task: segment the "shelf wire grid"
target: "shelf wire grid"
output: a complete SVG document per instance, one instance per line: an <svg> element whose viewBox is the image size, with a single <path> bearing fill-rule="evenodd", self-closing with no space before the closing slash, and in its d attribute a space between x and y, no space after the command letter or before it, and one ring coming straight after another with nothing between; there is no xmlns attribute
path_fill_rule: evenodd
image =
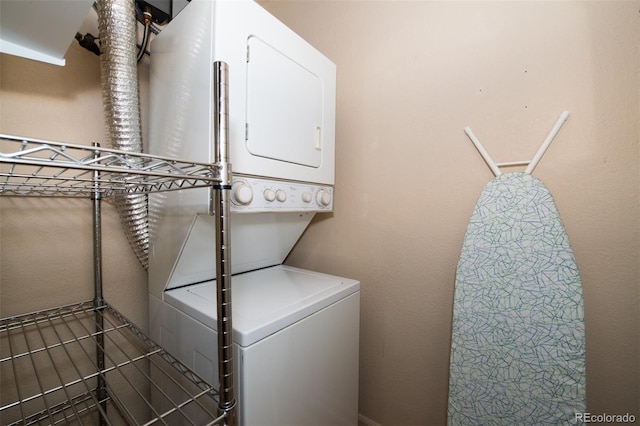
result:
<svg viewBox="0 0 640 426"><path fill-rule="evenodd" d="M203 187L211 187L213 183L221 182L220 169L215 163L192 162L166 157L50 141L0 134L0 195L32 196L92 197L98 186L102 196L111 196L157 192ZM100 171L97 186L93 171Z"/></svg>
<svg viewBox="0 0 640 426"><path fill-rule="evenodd" d="M0 396L0 418L3 425L77 424L82 425L152 425L195 425L220 424L225 418L218 413L218 393L214 388L149 339L129 321L108 304L96 308L93 301L88 301L0 320L0 370L2 385ZM97 362L98 350L104 353L104 366L100 369ZM106 383L106 389L98 390L99 383Z"/></svg>

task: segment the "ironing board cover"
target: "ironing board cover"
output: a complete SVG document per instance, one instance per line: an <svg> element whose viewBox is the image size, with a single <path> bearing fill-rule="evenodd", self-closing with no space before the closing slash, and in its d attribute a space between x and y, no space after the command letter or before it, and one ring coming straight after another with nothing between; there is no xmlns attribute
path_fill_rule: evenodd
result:
<svg viewBox="0 0 640 426"><path fill-rule="evenodd" d="M576 424L576 414L585 412L584 318L580 277L565 230L551 195L542 182L527 173L510 173L500 175L487 184L480 196L467 229L457 270L455 291L449 390L448 425L553 425Z"/></svg>

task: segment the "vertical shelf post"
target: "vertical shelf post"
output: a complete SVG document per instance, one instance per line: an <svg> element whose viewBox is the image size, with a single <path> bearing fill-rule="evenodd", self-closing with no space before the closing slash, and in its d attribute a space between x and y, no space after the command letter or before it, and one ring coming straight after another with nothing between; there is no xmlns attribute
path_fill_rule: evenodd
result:
<svg viewBox="0 0 640 426"><path fill-rule="evenodd" d="M223 62L214 62L214 155L220 181L212 187L213 194L212 198L211 211L215 216L216 240L216 280L217 302L217 323L219 391L219 413L225 415L225 426L237 426L236 402L234 388L233 365L232 314L231 303L231 261L229 216L230 212L229 202L231 185L231 165L229 161L228 130L228 65Z"/></svg>
<svg viewBox="0 0 640 426"><path fill-rule="evenodd" d="M94 300L96 332L96 363L98 370L96 389L96 396L99 406L99 426L105 425L106 413L107 408L106 403L107 396L106 385L106 381L103 372L105 367L104 338L104 325L103 310L104 304L102 276L101 205L100 176L99 171L94 170L93 175L93 193L92 197L93 211L93 252L94 274ZM99 156L97 149L94 156L96 160ZM93 147L99 147L99 143L94 143Z"/></svg>

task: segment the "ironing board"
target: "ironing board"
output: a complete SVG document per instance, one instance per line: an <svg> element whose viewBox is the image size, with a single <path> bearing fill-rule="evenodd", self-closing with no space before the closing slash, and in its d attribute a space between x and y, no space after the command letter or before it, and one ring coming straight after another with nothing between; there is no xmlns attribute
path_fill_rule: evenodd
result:
<svg viewBox="0 0 640 426"><path fill-rule="evenodd" d="M483 188L467 229L456 274L450 369L448 425L555 425L578 424L576 413L585 413L584 315L580 277L566 233L552 197L544 184L530 174L567 116L565 112L525 172L502 174L468 127L467 133L497 176Z"/></svg>

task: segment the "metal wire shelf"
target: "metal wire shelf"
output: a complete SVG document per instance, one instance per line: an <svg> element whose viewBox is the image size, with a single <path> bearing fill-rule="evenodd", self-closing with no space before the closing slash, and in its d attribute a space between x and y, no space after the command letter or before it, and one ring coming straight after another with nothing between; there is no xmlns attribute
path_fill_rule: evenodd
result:
<svg viewBox="0 0 640 426"><path fill-rule="evenodd" d="M93 199L95 292L94 300L0 320L0 421L3 425L66 424L116 425L235 424L235 400L227 394L232 387L227 385L223 395L148 338L130 322L102 299L100 240L100 200L105 197L206 187L219 189L226 178L222 173L227 164L191 162L166 157L5 135L0 134L0 196L88 197Z"/></svg>
<svg viewBox="0 0 640 426"><path fill-rule="evenodd" d="M220 182L219 168L216 164L200 162L189 162L172 158L139 153L134 153L98 147L78 145L0 134L0 195L33 196L89 197L98 192L103 196L112 196L167 191L191 188L210 187L213 183ZM96 182L93 171L99 171L99 177Z"/></svg>
<svg viewBox="0 0 640 426"><path fill-rule="evenodd" d="M96 415L100 424L213 424L222 420L217 413L217 394L216 390L147 338L131 323L108 304L95 308L94 302L88 301L0 320L0 370L4 384L1 399L0 416L4 425L57 424L73 420L78 424L96 424ZM98 351L104 351L104 365L98 365ZM101 380L106 386L101 394ZM154 395L153 404L148 395ZM116 386L118 392L110 392Z"/></svg>

